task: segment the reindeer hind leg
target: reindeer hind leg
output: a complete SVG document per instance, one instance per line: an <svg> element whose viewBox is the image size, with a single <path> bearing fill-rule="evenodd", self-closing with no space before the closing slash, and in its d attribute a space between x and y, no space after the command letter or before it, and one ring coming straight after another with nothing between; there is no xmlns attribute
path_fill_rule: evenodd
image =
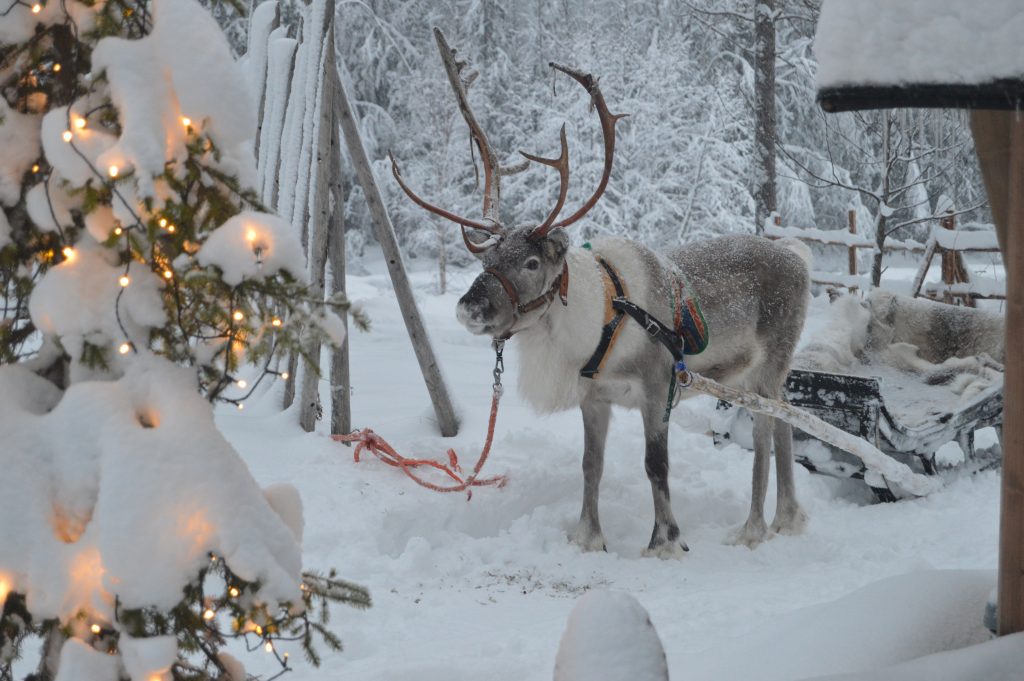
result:
<svg viewBox="0 0 1024 681"><path fill-rule="evenodd" d="M755 414L753 431L754 449L754 456L752 480L752 496L749 514L745 524L733 532L727 540L729 544L742 545L753 548L768 538L769 534L764 517L764 505L768 484L772 439L772 418L759 414Z"/></svg>
<svg viewBox="0 0 1024 681"><path fill-rule="evenodd" d="M775 517L771 527L772 531L782 534L792 535L802 533L809 519L797 501L794 476L794 461L792 447L792 426L780 420L775 420L773 433L775 449L777 488L777 504Z"/></svg>

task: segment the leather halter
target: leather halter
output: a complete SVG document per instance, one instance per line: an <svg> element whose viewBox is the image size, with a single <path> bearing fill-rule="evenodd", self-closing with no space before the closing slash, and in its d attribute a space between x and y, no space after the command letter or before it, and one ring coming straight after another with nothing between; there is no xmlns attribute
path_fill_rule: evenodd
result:
<svg viewBox="0 0 1024 681"><path fill-rule="evenodd" d="M513 283L499 271L494 268L486 268L484 272L493 276L497 279L505 291L513 306L513 317L516 319L543 306L549 306L557 295L560 299L563 306L567 306L567 296L569 281L568 262L564 262L562 271L554 280L546 292L526 303L521 303L518 292ZM509 333L506 339L513 334Z"/></svg>

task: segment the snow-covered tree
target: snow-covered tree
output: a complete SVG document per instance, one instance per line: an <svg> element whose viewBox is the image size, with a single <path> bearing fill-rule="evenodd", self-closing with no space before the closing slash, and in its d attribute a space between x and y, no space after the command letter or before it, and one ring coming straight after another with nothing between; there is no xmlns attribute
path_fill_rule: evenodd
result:
<svg viewBox="0 0 1024 681"><path fill-rule="evenodd" d="M279 486L261 490L213 422L212 401L239 405L268 375L276 351L301 349L304 335L332 333L343 301L317 302L306 293L302 250L287 225L260 205L255 192L255 109L249 89L215 20L194 0L0 1L0 283L5 306L0 338L0 462L0 497L6 505L0 519L0 680L14 679L14 665L33 636L45 641L34 678L41 680L247 679L243 666L222 648L233 638L271 652L287 668L287 641L297 641L316 663L315 637L335 649L339 640L324 626L328 601L369 605L365 591L335 578L301 571L302 506L295 488ZM247 382L238 372L247 363L263 369Z"/></svg>

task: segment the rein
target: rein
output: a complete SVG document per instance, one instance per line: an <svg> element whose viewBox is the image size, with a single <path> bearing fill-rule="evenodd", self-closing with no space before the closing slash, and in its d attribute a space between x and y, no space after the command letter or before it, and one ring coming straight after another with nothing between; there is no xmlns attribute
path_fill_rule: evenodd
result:
<svg viewBox="0 0 1024 681"><path fill-rule="evenodd" d="M357 443L353 454L355 463L360 462L360 455L365 448L386 464L399 468L410 478L420 486L440 493L467 492L467 501L472 498L472 488L482 486L504 487L507 482L506 474L481 479L480 473L489 456L494 434L499 402L504 390L501 380L504 369L503 352L505 339L494 339L495 365L493 372L492 398L486 439L478 460L469 476L463 478L457 455L453 448L447 451L448 463L427 459L410 459L402 456L385 440L368 428L346 434L331 435L331 439L343 443ZM444 486L425 480L412 470L422 466L432 467L440 471L453 480L455 484Z"/></svg>

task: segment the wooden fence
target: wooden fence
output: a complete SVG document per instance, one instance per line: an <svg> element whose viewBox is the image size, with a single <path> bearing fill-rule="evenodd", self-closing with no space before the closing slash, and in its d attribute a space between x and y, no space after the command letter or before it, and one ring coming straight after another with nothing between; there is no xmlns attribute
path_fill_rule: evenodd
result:
<svg viewBox="0 0 1024 681"><path fill-rule="evenodd" d="M292 37L280 23L280 11L274 0L257 5L252 17L246 63L259 98L259 125L257 138L258 182L263 202L291 222L305 249L310 293L321 300L345 292L345 236L343 210L342 161L343 144L367 201L377 240L382 249L411 342L443 435L454 436L458 429L457 418L411 290L390 218L385 208L362 141L348 91L345 67L335 56L335 0L315 0L304 8L298 37ZM301 427L311 432L321 411L319 396L321 346L315 339L307 341L302 354L308 359L300 364L298 353L290 356L284 406L290 405L298 393ZM332 399L331 433L346 433L352 431L348 337L332 355L329 375ZM331 277L327 288L329 264Z"/></svg>
<svg viewBox="0 0 1024 681"><path fill-rule="evenodd" d="M970 275L963 261L963 253L993 253L999 251L995 232L957 230L954 216L950 214L940 219L940 224L934 227L927 243L910 240L887 239L882 251L889 253L922 254L923 258L911 288L911 295L915 297L923 292L925 296L949 303L960 301L972 307L976 299L1005 299L1005 286L999 282ZM853 291L870 289L870 279L858 272L857 249L877 249L876 242L858 234L856 212L852 210L848 212L848 226L846 230L824 230L781 226L781 218L777 215L773 224L767 226L765 236L774 239L790 237L809 243L848 248L848 268L845 274L814 270L811 274L812 282L828 287ZM942 254L942 282L923 283L935 254Z"/></svg>

